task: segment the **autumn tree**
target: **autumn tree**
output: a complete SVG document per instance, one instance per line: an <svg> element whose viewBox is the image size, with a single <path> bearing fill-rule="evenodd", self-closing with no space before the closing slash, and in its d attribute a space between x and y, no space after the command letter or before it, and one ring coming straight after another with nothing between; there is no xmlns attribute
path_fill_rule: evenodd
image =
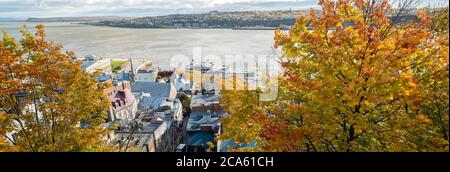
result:
<svg viewBox="0 0 450 172"><path fill-rule="evenodd" d="M62 45L55 44L46 40L46 36L43 25L37 25L35 35L25 30L25 28L21 31L23 38L18 42L4 31L0 45L0 151L29 151L33 152L50 151L64 152L69 151L112 151L100 137L107 132L101 128L108 106L106 99L103 94L102 85L98 85L94 79L83 72L78 62L70 60L75 54L71 52L62 53Z"/></svg>
<svg viewBox="0 0 450 172"><path fill-rule="evenodd" d="M192 98L185 94L183 94L181 95L177 98L181 101L183 109L183 113L186 117L186 115L191 113L191 111L192 111L190 107L192 100Z"/></svg>
<svg viewBox="0 0 450 172"><path fill-rule="evenodd" d="M224 135L221 139L230 139L241 142L257 141L256 147L244 151L326 151L331 152L368 151L449 151L448 104L449 93L448 46L448 32L441 28L448 28L448 17L435 17L436 21L424 11L417 12L418 21L413 20L395 24L388 15L392 12L391 5L385 0L320 0L321 13L317 15L313 9L308 17L299 17L289 32L275 31L275 47L282 49L281 64L285 73L280 77L279 96L275 102L257 103L256 94L251 91L234 91L224 94L223 100L224 106L232 114L224 119Z"/></svg>

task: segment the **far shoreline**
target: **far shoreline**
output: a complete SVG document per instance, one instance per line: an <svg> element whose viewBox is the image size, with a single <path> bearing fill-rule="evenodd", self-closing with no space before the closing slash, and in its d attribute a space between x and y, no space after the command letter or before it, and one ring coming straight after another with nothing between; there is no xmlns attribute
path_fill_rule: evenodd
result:
<svg viewBox="0 0 450 172"><path fill-rule="evenodd" d="M233 28L229 27L206 27L208 28L194 27L189 28L185 27L134 27L118 26L102 25L98 25L86 23L77 23L73 22L69 24L77 24L90 26L99 27L121 28L132 29L161 29L180 30L266 30L273 31L278 29L285 30L290 30L288 29L276 27L237 27Z"/></svg>
<svg viewBox="0 0 450 172"><path fill-rule="evenodd" d="M263 28L246 27L234 28L226 27L196 28L177 28L173 27L173 28L162 27L156 28L158 27L125 27L119 26L99 25L95 25L86 23L78 22L67 22L63 21L59 22L52 21L50 22L30 21L0 21L0 23L25 23L23 24L29 23L38 24L55 23L63 23L73 25L82 25L96 27L120 28L125 29L139 29L148 30L157 29L178 30L227 30L248 31L258 31L256 30L263 31L263 30L270 31L274 31L278 29L278 28L282 30L290 30L288 29L276 27L261 27Z"/></svg>

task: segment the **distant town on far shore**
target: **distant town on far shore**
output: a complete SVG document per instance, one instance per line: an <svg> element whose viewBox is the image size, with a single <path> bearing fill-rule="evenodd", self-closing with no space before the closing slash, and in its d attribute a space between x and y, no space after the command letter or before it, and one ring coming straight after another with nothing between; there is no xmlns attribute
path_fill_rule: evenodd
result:
<svg viewBox="0 0 450 172"><path fill-rule="evenodd" d="M297 17L308 15L311 9L300 9L294 10L261 11L240 11L230 12L210 11L209 13L195 14L174 14L161 16L147 17L130 17L108 16L97 16L75 17L62 17L40 18L14 19L0 18L0 21L36 22L65 22L78 23L96 26L102 26L128 28L156 28L179 29L208 29L221 28L241 30L273 30L277 28L288 30L295 22ZM403 18L415 19L415 9ZM316 13L321 11L316 9Z"/></svg>

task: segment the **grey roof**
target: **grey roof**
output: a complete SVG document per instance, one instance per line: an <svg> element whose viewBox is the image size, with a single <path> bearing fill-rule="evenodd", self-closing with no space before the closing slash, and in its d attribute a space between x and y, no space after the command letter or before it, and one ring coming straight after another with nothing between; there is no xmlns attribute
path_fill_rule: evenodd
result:
<svg viewBox="0 0 450 172"><path fill-rule="evenodd" d="M120 82L125 81L130 81L130 73L126 72L122 72L124 73L120 73L116 74L116 78L117 76L116 80Z"/></svg>
<svg viewBox="0 0 450 172"><path fill-rule="evenodd" d="M218 131L220 127L221 123L219 118L225 114L225 112L219 114L217 113L210 114L206 112L194 112L190 114L190 117L188 121L187 127L187 131L200 131L200 127L203 126L212 126L214 131Z"/></svg>
<svg viewBox="0 0 450 172"><path fill-rule="evenodd" d="M177 94L177 92L173 85L170 83L165 83L145 82L137 82L132 84L132 92L135 93L150 93L151 97L150 104L153 110L155 110L164 102L168 99L175 99ZM148 104L148 102L145 103Z"/></svg>
<svg viewBox="0 0 450 172"><path fill-rule="evenodd" d="M137 99L139 100L139 107L141 110L148 109L149 109L148 106L149 108L152 104L152 99L150 94L148 93L141 94L139 93L133 93L133 94L136 98Z"/></svg>
<svg viewBox="0 0 450 172"><path fill-rule="evenodd" d="M204 112L192 112L191 111L190 116L194 118L199 118L199 116L203 116L208 115L210 114L212 118L218 117L221 118L221 117L226 115L229 113L225 112L210 112L212 113Z"/></svg>
<svg viewBox="0 0 450 172"><path fill-rule="evenodd" d="M112 75L108 74L102 74L104 75L100 75L94 76L95 79L100 82L105 82L111 80L112 80Z"/></svg>
<svg viewBox="0 0 450 172"><path fill-rule="evenodd" d="M220 99L220 96L218 95L208 96L210 97L203 95L193 95L192 98L191 107L198 107L203 105L207 105L211 103L219 103Z"/></svg>
<svg viewBox="0 0 450 172"><path fill-rule="evenodd" d="M144 123L144 127L137 131L121 130L123 131L115 130L114 133L116 137L112 142L114 144L119 144L122 140L122 142L131 137L132 139L130 143L136 146L143 151L144 151L146 144L156 138L157 139L161 138L166 131L167 127L166 128L167 123L166 121L162 121L156 122L157 121L153 121L148 123Z"/></svg>
<svg viewBox="0 0 450 172"><path fill-rule="evenodd" d="M145 93L149 93L153 96L169 97L173 86L169 83L165 83L147 82L143 82L139 81L141 82L136 82L132 84L132 92L140 93L144 92Z"/></svg>

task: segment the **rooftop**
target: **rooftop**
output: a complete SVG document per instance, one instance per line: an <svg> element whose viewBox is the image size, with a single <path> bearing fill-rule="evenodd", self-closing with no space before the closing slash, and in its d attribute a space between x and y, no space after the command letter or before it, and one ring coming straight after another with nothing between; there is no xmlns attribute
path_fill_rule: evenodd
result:
<svg viewBox="0 0 450 172"><path fill-rule="evenodd" d="M142 93L140 94L134 94L134 95L139 101L139 107L137 107L141 110L145 110L150 109L150 108L152 104L152 98L150 93Z"/></svg>
<svg viewBox="0 0 450 172"><path fill-rule="evenodd" d="M221 152L228 152L231 147L231 149L240 148L255 148L256 146L256 141L254 141L250 143L242 143L238 144L232 140L224 140L219 142L221 143L218 146L218 151Z"/></svg>
<svg viewBox="0 0 450 172"><path fill-rule="evenodd" d="M204 126L211 126L214 131L218 131L220 127L221 123L220 122L220 117L224 115L226 113L224 112L218 113L198 112L194 112L190 114L190 117L187 126L187 131L201 131L201 127Z"/></svg>
<svg viewBox="0 0 450 172"><path fill-rule="evenodd" d="M138 68L137 72L140 73L152 73L156 70L155 69L151 63L145 63L140 67Z"/></svg>
<svg viewBox="0 0 450 172"><path fill-rule="evenodd" d="M198 132L197 132L190 134L188 140L187 145L195 146L206 145L207 145L208 142L214 141L215 136L214 132L210 131L200 131Z"/></svg>
<svg viewBox="0 0 450 172"><path fill-rule="evenodd" d="M191 107L196 107L204 105L207 105L211 103L219 103L220 101L220 96L216 94L216 95L209 96L205 95L193 95L192 98Z"/></svg>
<svg viewBox="0 0 450 172"><path fill-rule="evenodd" d="M104 82L111 81L112 79L112 75L110 74L101 74L103 75L94 76L94 78L98 81L102 83Z"/></svg>
<svg viewBox="0 0 450 172"><path fill-rule="evenodd" d="M168 100L164 103L160 104L158 108L153 108L146 112L147 113L142 114L142 121L153 121L154 119L158 119L163 120L167 122L167 127L169 128L174 120L181 120L174 115L177 115L181 110L182 112L182 106L181 102L177 99L174 100Z"/></svg>
<svg viewBox="0 0 450 172"><path fill-rule="evenodd" d="M110 87L105 89L104 92L111 104L110 104L116 112L124 109L134 104L136 100L131 91L129 84L129 82L123 82L120 84L114 85Z"/></svg>
<svg viewBox="0 0 450 172"><path fill-rule="evenodd" d="M165 133L167 126L166 128L167 123L164 121L159 120L155 119L150 122L142 122L138 130L133 131L125 128L114 132L116 137L115 138L112 143L114 144L118 144L125 143L128 139L132 138L129 144L138 148L141 150L144 150L146 145L155 138L158 139Z"/></svg>
<svg viewBox="0 0 450 172"><path fill-rule="evenodd" d="M156 70L152 69L140 69L136 72L141 73L152 73Z"/></svg>
<svg viewBox="0 0 450 172"><path fill-rule="evenodd" d="M115 110L119 111L128 107L133 104L135 100L133 96L130 91L130 90L125 89L125 90L118 91L114 94L110 96L108 96L108 98L110 101L112 105Z"/></svg>
<svg viewBox="0 0 450 172"><path fill-rule="evenodd" d="M149 93L150 95L150 100L145 100L145 104L141 104L141 106L150 106L153 110L157 110L161 104L162 104L168 100L166 99L175 99L177 94L177 92L173 84L169 83L165 83L143 82L137 82L132 84L132 91L135 95L136 96L141 96L143 92L144 93Z"/></svg>

